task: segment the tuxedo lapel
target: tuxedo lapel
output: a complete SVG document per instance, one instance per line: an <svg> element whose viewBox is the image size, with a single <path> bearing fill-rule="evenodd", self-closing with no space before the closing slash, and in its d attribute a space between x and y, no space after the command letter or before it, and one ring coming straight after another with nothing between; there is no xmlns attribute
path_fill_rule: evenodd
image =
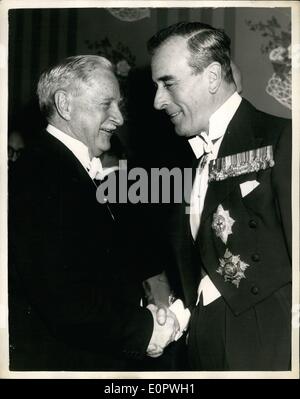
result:
<svg viewBox="0 0 300 399"><path fill-rule="evenodd" d="M73 153L72 151L56 138L47 132L46 131L43 139L45 143L47 148L47 152L51 151L54 155L55 152L59 158L59 164L63 166L61 172L61 176L64 178L71 178L73 182L80 182L88 187L89 186L91 190L94 190L95 185L93 181L88 174L86 170L81 163Z"/></svg>
<svg viewBox="0 0 300 399"><path fill-rule="evenodd" d="M218 158L220 158L261 147L262 138L256 136L256 132L255 115L256 111L247 101L243 99L238 109L232 119L226 131L218 153ZM244 175L231 178L227 178L221 181L213 181L209 183L204 205L203 212L201 218L201 225L224 199L245 179Z"/></svg>
<svg viewBox="0 0 300 399"><path fill-rule="evenodd" d="M174 209L173 216L171 220L170 235L170 241L175 255L174 260L180 277L179 281L181 281L180 286L184 298L184 302L187 307L193 305L196 301L197 286L200 278L200 273L201 267L198 252L195 247L191 232L189 218L189 212L186 211L190 205L184 202L177 205L178 208ZM169 265L174 269L174 264Z"/></svg>
<svg viewBox="0 0 300 399"><path fill-rule="evenodd" d="M53 161L47 163L47 168L53 172L56 168L56 175L58 179L60 179L62 187L69 188L71 191L75 186L83 188L77 191L77 195L82 196L82 201L89 199L90 203L95 205L95 211L100 211L106 208L105 212L114 223L116 220L109 203L102 204L98 203L96 195L97 185L90 177L86 170L81 163L76 157L71 150L70 150L62 143L48 132L44 131L41 138L41 143L42 153Z"/></svg>
<svg viewBox="0 0 300 399"><path fill-rule="evenodd" d="M228 126L219 150L218 157L222 157L242 152L256 148L259 146L263 139L256 134L260 133L256 131L258 123L257 122L256 111L247 101L243 99L240 105Z"/></svg>

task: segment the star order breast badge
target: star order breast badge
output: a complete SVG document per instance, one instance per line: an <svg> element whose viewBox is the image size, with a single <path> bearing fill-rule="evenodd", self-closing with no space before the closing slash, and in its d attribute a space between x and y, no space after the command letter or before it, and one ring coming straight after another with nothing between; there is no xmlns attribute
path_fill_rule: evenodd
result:
<svg viewBox="0 0 300 399"><path fill-rule="evenodd" d="M235 222L235 220L230 217L229 212L230 211L224 210L223 205L219 205L216 212L213 215L212 229L215 231L216 236L220 238L223 242L225 245L227 242L228 236L233 233L232 232L232 227Z"/></svg>
<svg viewBox="0 0 300 399"><path fill-rule="evenodd" d="M246 278L244 273L249 265L244 262L240 259L240 255L233 255L227 248L223 258L219 259L220 265L216 271L218 273L224 277L225 282L230 282L238 288L242 278Z"/></svg>

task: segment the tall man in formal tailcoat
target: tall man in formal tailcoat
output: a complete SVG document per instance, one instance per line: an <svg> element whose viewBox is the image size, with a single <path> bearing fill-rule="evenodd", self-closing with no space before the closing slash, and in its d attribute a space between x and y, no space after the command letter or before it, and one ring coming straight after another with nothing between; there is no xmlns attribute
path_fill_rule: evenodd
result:
<svg viewBox="0 0 300 399"><path fill-rule="evenodd" d="M223 31L201 23L190 23L178 23L160 31L148 41L148 48L152 56L152 77L157 87L154 103L156 109L165 111L173 123L177 134L188 138L198 160L189 203L182 204L180 211L174 215L170 236L174 263L170 266L169 276L178 283L174 288L192 314L189 322L188 349L191 370L289 370L291 362L291 283L292 279L291 256L291 122L259 111L237 93L230 65L230 39Z"/></svg>

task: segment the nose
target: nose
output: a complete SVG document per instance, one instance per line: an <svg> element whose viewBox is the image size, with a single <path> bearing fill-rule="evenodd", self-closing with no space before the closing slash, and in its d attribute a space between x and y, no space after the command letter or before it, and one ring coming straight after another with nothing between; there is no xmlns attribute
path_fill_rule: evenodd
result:
<svg viewBox="0 0 300 399"><path fill-rule="evenodd" d="M114 123L118 126L119 126L123 125L124 121L123 115L122 114L120 110L118 105L117 105L113 108L111 117Z"/></svg>
<svg viewBox="0 0 300 399"><path fill-rule="evenodd" d="M154 102L154 108L158 110L162 110L163 109L166 107L168 102L166 94L163 88L158 87L155 95Z"/></svg>

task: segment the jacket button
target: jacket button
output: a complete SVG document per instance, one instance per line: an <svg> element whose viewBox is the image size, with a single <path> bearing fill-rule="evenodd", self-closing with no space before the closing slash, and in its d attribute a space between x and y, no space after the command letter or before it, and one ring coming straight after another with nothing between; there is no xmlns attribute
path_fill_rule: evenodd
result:
<svg viewBox="0 0 300 399"><path fill-rule="evenodd" d="M254 286L251 288L251 290L252 294L257 295L259 291L258 287Z"/></svg>
<svg viewBox="0 0 300 399"><path fill-rule="evenodd" d="M252 228L256 228L257 226L257 222L256 221L252 219L252 220L249 221L249 227Z"/></svg>
<svg viewBox="0 0 300 399"><path fill-rule="evenodd" d="M260 259L260 258L259 254L253 254L252 257L251 257L254 262L258 262Z"/></svg>

